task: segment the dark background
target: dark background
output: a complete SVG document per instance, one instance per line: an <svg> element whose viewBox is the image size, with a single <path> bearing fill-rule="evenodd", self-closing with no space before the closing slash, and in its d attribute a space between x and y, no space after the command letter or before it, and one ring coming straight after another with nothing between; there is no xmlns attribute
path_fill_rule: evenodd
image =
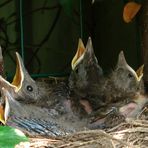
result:
<svg viewBox="0 0 148 148"><path fill-rule="evenodd" d="M100 65L106 73L110 72L115 66L117 61L118 55L121 50L124 50L125 56L129 65L135 69L137 69L142 63L142 58L140 42L139 25L138 19L139 13L137 16L131 23L125 23L123 20L123 7L127 1L123 0L98 0L92 5L90 0L0 0L0 43L3 49L4 60L5 64L5 70L9 78L14 74L15 68L15 51L18 51L23 57L24 61L29 73L34 74L33 76L42 77L50 75L55 76L64 76L70 73L71 67L71 61L76 51L79 37L81 37L86 45L88 37L91 36L93 41L94 49ZM22 44L21 40L23 40L24 50L22 50ZM23 35L20 28L23 27ZM22 18L22 26L20 26L21 20Z"/></svg>

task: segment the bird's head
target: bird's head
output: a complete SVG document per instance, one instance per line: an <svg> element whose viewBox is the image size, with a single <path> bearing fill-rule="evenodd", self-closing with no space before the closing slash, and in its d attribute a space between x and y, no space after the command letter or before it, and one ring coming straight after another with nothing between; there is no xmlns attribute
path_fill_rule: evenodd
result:
<svg viewBox="0 0 148 148"><path fill-rule="evenodd" d="M143 65L136 71L128 65L124 56L124 54L122 50L119 54L117 65L111 77L112 80L116 88L123 90L126 92L137 92L145 90L143 88L143 79L142 81L143 73L143 67L144 67Z"/></svg>
<svg viewBox="0 0 148 148"><path fill-rule="evenodd" d="M70 82L75 85L78 89L85 89L92 86L93 85L98 82L103 75L103 73L102 69L99 65L93 49L91 38L89 37L86 47L87 48L85 48L83 43L81 39L79 39L79 42L77 51L72 61L72 71L70 77Z"/></svg>
<svg viewBox="0 0 148 148"><path fill-rule="evenodd" d="M15 99L21 101L25 101L26 103L30 103L35 102L38 98L40 94L39 93L39 88L35 81L33 80L25 68L21 57L19 54L19 53L16 52L16 72L14 77L12 83L10 83L1 76L0 77L0 83L1 87L3 87L9 91Z"/></svg>

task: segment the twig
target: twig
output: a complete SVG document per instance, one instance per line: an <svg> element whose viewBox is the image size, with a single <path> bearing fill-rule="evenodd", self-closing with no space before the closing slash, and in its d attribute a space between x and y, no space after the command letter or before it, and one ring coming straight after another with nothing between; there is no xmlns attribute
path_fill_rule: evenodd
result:
<svg viewBox="0 0 148 148"><path fill-rule="evenodd" d="M70 148L74 148L87 145L94 144L96 143L101 145L101 143L99 141L95 140L90 140L92 141L79 142L80 141L70 142L70 143L59 146L56 148L63 148L67 147Z"/></svg>
<svg viewBox="0 0 148 148"><path fill-rule="evenodd" d="M106 131L109 133L112 132L120 127L121 127L127 124L128 123L122 123Z"/></svg>
<svg viewBox="0 0 148 148"><path fill-rule="evenodd" d="M137 119L139 119L139 118L142 114L143 113L147 110L148 110L148 108L146 107L138 114Z"/></svg>
<svg viewBox="0 0 148 148"><path fill-rule="evenodd" d="M77 136L78 137L80 135L85 134L89 134L90 137L91 134L95 134L95 136L96 140L98 135L100 137L101 136L106 137L112 140L114 140L118 142L123 145L125 145L129 147L130 147L132 146L127 143L118 139L117 139L110 135L106 133L102 130L90 130L86 131L78 132L70 136L72 139L73 136Z"/></svg>
<svg viewBox="0 0 148 148"><path fill-rule="evenodd" d="M127 122L128 124L137 126L148 127L148 121L144 120L135 120L137 121L133 120L127 120ZM142 123L143 121L144 123L145 124ZM140 122L140 123L139 124L139 122Z"/></svg>
<svg viewBox="0 0 148 148"><path fill-rule="evenodd" d="M134 128L128 128L128 129L115 132L111 133L114 134L118 134L127 133L140 132L148 133L148 128L138 127Z"/></svg>

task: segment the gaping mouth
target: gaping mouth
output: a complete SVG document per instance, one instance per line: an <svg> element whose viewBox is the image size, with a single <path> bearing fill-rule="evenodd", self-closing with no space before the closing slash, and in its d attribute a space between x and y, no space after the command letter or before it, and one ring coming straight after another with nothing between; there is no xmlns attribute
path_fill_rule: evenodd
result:
<svg viewBox="0 0 148 148"><path fill-rule="evenodd" d="M4 110L4 107L1 103L0 106L0 121L2 124L6 124L5 123Z"/></svg>
<svg viewBox="0 0 148 148"><path fill-rule="evenodd" d="M22 87L22 84L24 80L24 72L26 71L24 67L23 62L19 54L17 52L16 54L16 66L17 64L16 68L16 72L14 77L12 83L10 83L1 76L0 77L0 82L1 88L3 87L9 91L11 93L15 93L19 91Z"/></svg>
<svg viewBox="0 0 148 148"><path fill-rule="evenodd" d="M78 48L76 53L73 59L72 60L71 64L72 68L73 71L77 65L81 62L84 56L84 54L86 50L83 43L81 39L79 39Z"/></svg>
<svg viewBox="0 0 148 148"><path fill-rule="evenodd" d="M5 125L7 121L9 115L10 109L9 103L8 100L9 95L8 97L8 91L4 88L2 88L1 92L2 98L4 102L1 104L0 105L0 122Z"/></svg>
<svg viewBox="0 0 148 148"><path fill-rule="evenodd" d="M18 91L22 86L22 82L24 78L23 70L24 66L23 67L23 62L19 54L16 52L16 62L17 66L16 67L16 71L15 75L11 84L15 86L16 86L17 90Z"/></svg>

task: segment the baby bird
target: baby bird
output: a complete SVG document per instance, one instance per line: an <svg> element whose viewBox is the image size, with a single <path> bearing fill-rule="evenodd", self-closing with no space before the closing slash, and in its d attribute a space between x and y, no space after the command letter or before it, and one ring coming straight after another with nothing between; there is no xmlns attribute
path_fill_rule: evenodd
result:
<svg viewBox="0 0 148 148"><path fill-rule="evenodd" d="M16 68L16 72L14 77L12 83L10 83L1 76L0 77L0 82L1 88L3 87L7 89L16 100L23 101L26 103L32 103L37 101L44 93L44 92L41 87L40 88L37 84L31 77L25 68L22 60L20 55L16 51L16 64L17 64Z"/></svg>
<svg viewBox="0 0 148 148"><path fill-rule="evenodd" d="M58 113L60 115L68 111L70 107L68 101L67 102L68 96L68 89L66 85L66 84L63 83L59 85L52 90L49 93L45 91L49 91L43 87L45 86L40 86L37 82L33 80L25 68L22 60L20 55L16 51L16 64L17 64L16 68L16 72L14 77L12 83L10 83L1 76L0 77L0 88L4 88L9 92L14 100L24 104L33 104L37 106L40 106L45 107L52 110L56 111L55 115L56 114ZM65 109L68 108L67 110Z"/></svg>
<svg viewBox="0 0 148 148"><path fill-rule="evenodd" d="M103 71L101 67L99 66L98 61L95 55L92 44L91 38L89 36L88 41L85 49L83 42L81 41L83 40L79 40L78 48L76 54L73 59L71 64L72 70L69 79L70 97L73 103L74 107L78 107L82 105L82 108L88 113L89 113L96 108L98 108L98 106L102 106L102 101L96 98L96 94L94 92L95 85L100 83L100 81L103 77ZM75 109L78 110L78 108Z"/></svg>
<svg viewBox="0 0 148 148"><path fill-rule="evenodd" d="M100 121L99 116L101 115L97 115L99 120L95 123L93 124L98 125L96 124L104 125L107 127L120 123L127 118L136 118L137 116L141 111L144 106L147 102L148 100L146 94L145 96L144 88L143 79L142 81L143 73L143 66L142 66L135 72L127 63L125 59L123 51L121 51L118 58L118 62L116 67L114 71L112 72L108 78L104 79L104 81L102 84L103 87L98 86L98 93L100 93L105 102L106 106L104 108L104 116ZM114 108L113 113L112 110L109 114L108 110L110 109L111 111L111 108ZM100 114L100 112L98 109L98 114ZM116 122L117 119L120 122Z"/></svg>
<svg viewBox="0 0 148 148"><path fill-rule="evenodd" d="M69 112L74 112L72 113L79 115L77 116L83 117L91 112L97 106L95 105L102 106L102 102L98 99L96 99L96 95L93 90L95 86L96 83L99 83L100 79L102 79L103 75L103 71L101 67L99 65L96 57L93 50L91 38L89 38L87 44L86 49L81 39L79 39L79 41L77 51L73 59L72 58L71 66L72 70L68 80L68 84L64 83L59 85L53 89L52 93L50 94L47 102L47 106L56 108L56 110L62 114L62 113Z"/></svg>
<svg viewBox="0 0 148 148"><path fill-rule="evenodd" d="M98 61L94 53L93 47L92 44L91 38L89 37L86 47L86 50L83 44L82 40L79 40L79 43L77 52L72 61L71 68L72 66L72 71L69 80L69 85L70 89L74 91L74 92L78 94L78 96L85 97L90 94L91 94L93 87L95 83L97 84L103 76L103 71L101 67L99 66Z"/></svg>
<svg viewBox="0 0 148 148"><path fill-rule="evenodd" d="M87 121L85 120L76 120L75 116L72 117L71 115L67 114L65 114L65 116L58 117L54 115L55 116L51 115L54 113L52 111L42 107L37 106L34 104L25 104L24 102L20 102L14 99L9 91L3 87L1 90L2 96L1 100L3 100L1 104L0 105L0 122L1 122L5 125L11 126L17 128L18 128L31 136L36 136L40 135L47 136L55 136L53 137L64 135L68 135L67 134L82 130L87 129ZM71 120L67 117L70 116Z"/></svg>
<svg viewBox="0 0 148 148"><path fill-rule="evenodd" d="M143 73L141 72L140 74L140 71L143 71L143 67L142 65L138 71L139 75L128 65L125 59L123 51L121 51L119 55L117 65L115 69L109 76L109 77L104 79L104 81L102 81L102 83L101 88L99 85L97 88L98 94L99 92L106 103L114 102L124 100L124 98L134 97L135 95L140 94L144 94L144 84L142 79Z"/></svg>

